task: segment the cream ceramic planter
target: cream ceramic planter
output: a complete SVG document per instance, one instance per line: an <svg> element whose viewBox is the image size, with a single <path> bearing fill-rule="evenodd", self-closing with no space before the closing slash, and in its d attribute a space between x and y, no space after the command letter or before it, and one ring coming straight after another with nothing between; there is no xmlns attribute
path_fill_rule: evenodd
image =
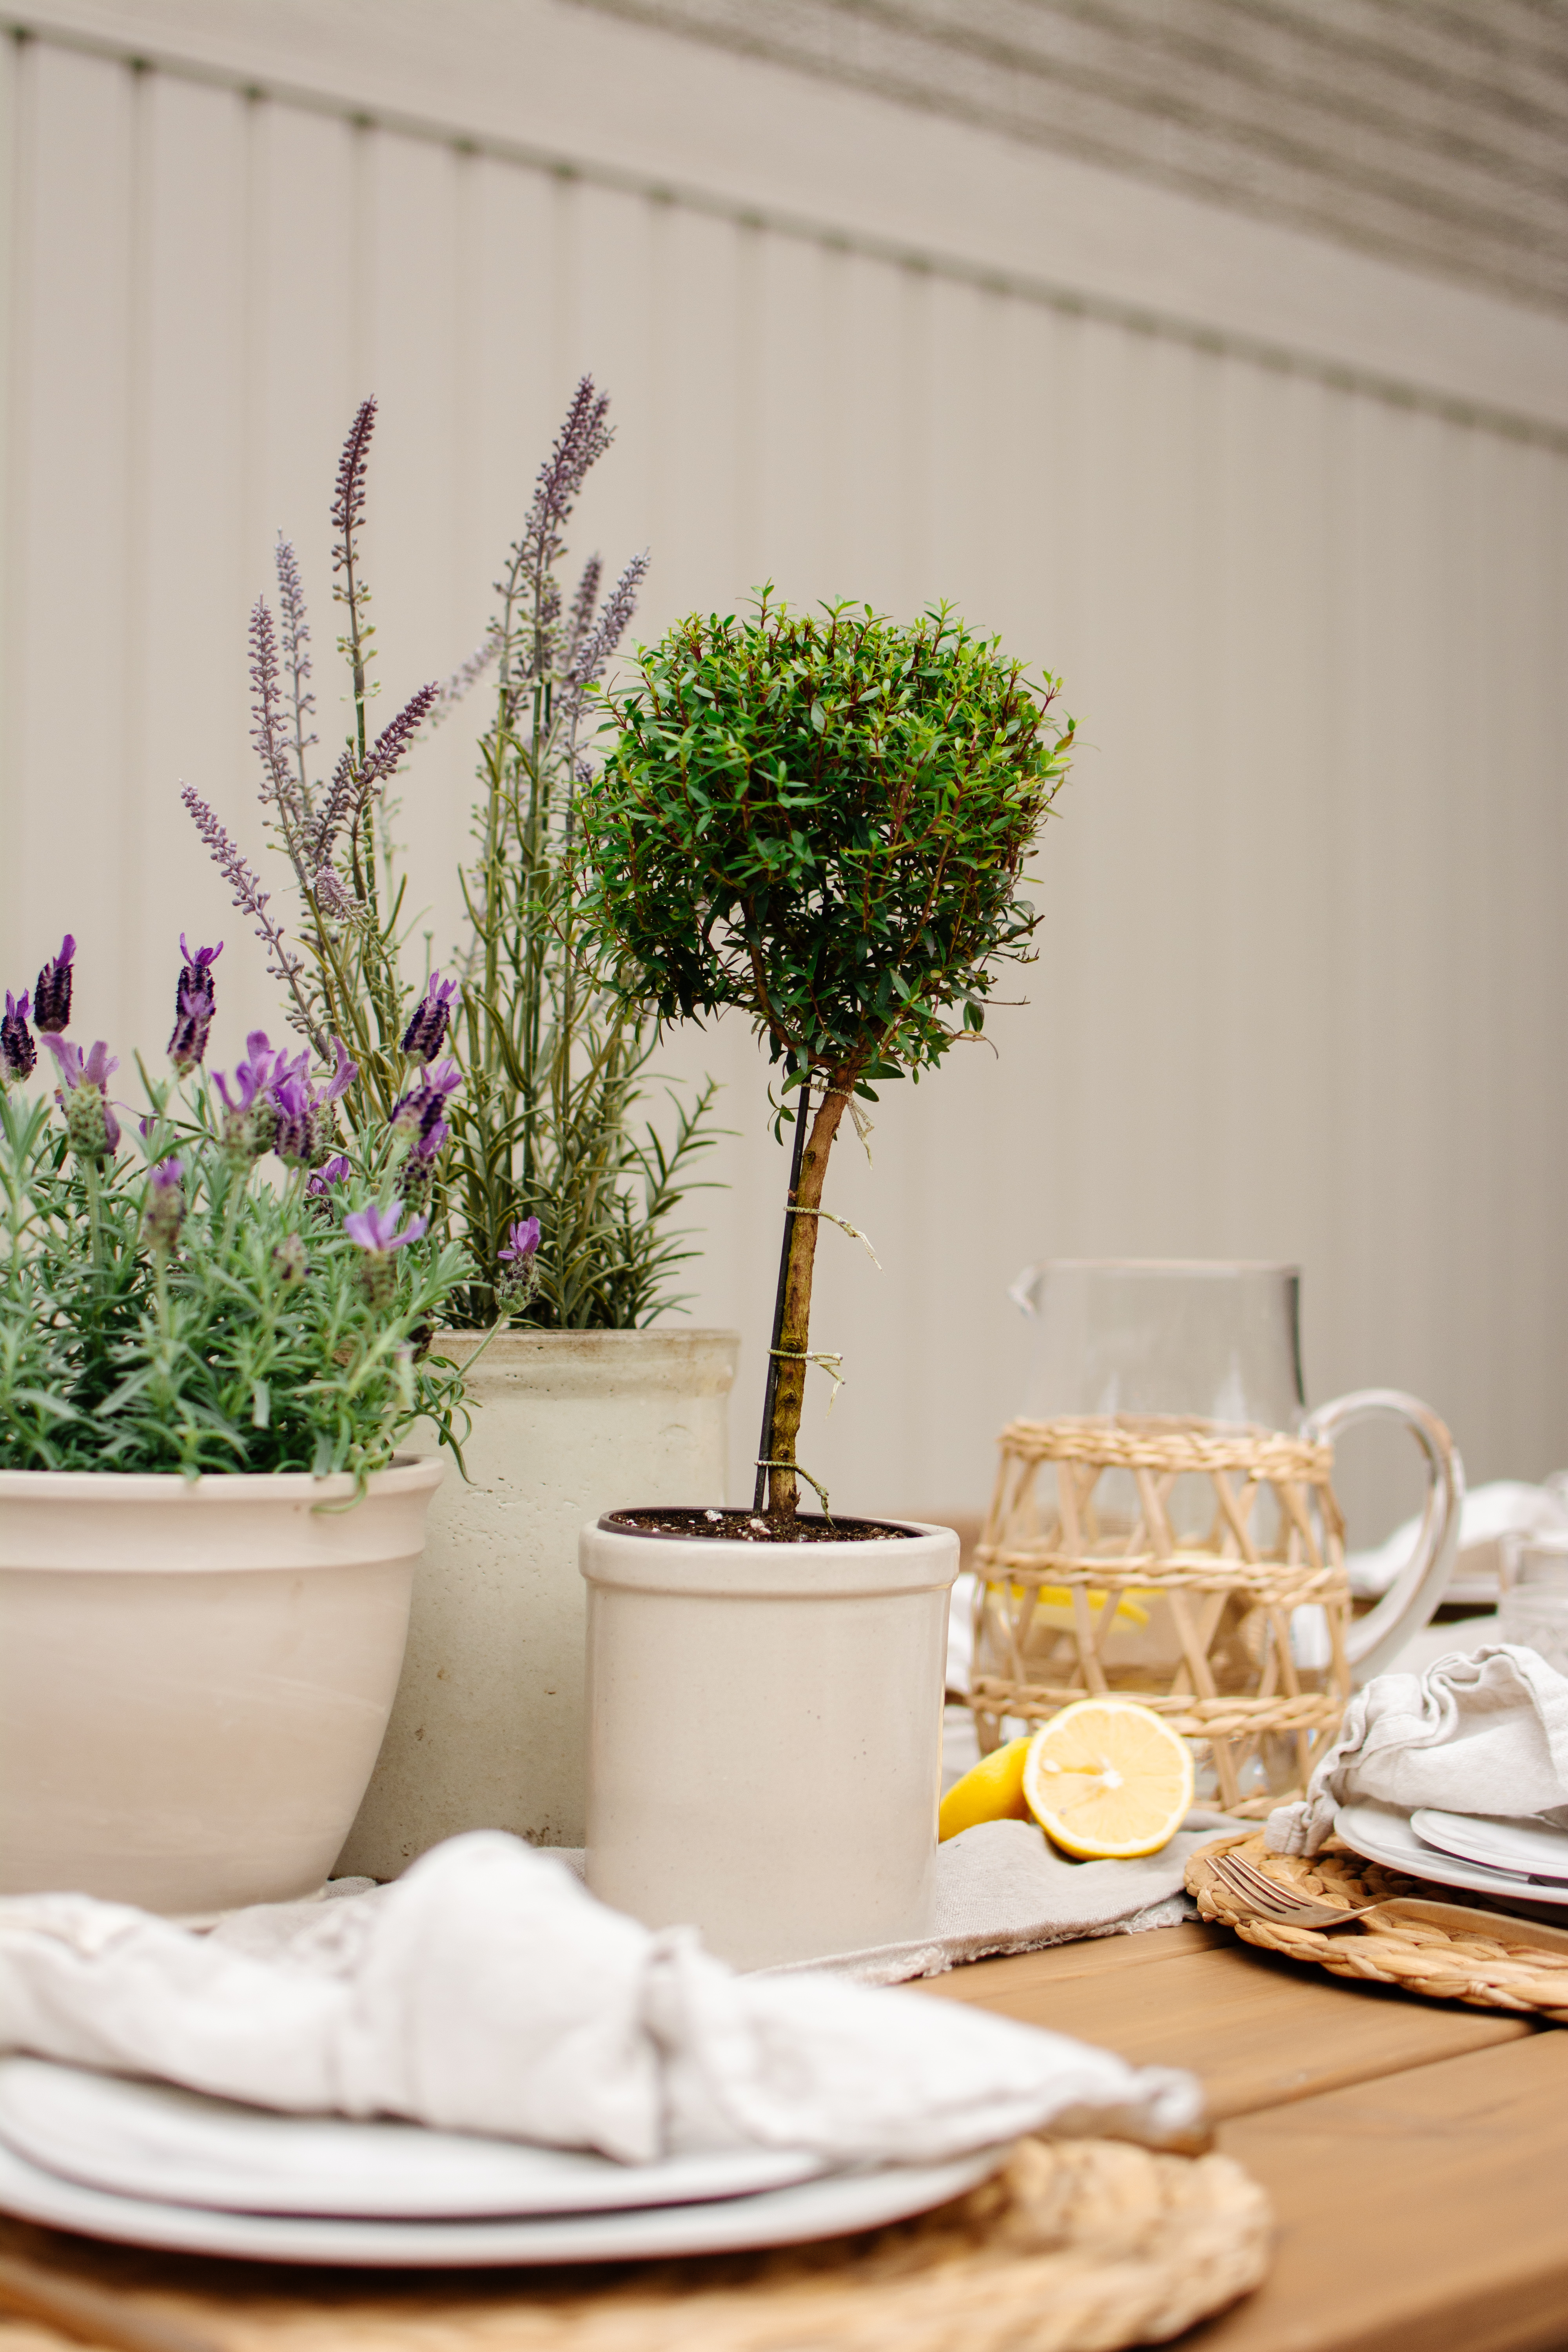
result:
<svg viewBox="0 0 1568 2352"><path fill-rule="evenodd" d="M0 1473L0 1894L76 1890L176 1916L312 1895L328 1876L375 1761L402 1664L413 1573L441 1463L412 1460L374 1475L357 1505L350 1476L239 1475Z"/></svg>
<svg viewBox="0 0 1568 2352"><path fill-rule="evenodd" d="M712 1950L743 1969L807 1958L915 1937L927 1931L934 1878L948 1601L960 1559L952 1530L910 1525L906 1538L884 1542L762 1545L624 1532L601 1521L581 1531L581 1571L588 1585L588 1885L603 1900L656 1927L694 1923Z"/></svg>
<svg viewBox="0 0 1568 2352"><path fill-rule="evenodd" d="M383 1751L339 1868L389 1878L440 1839L478 1826L506 1829L544 1846L584 1843L584 1591L577 1570L577 1530L629 1492L658 1503L682 1503L725 1491L727 1402L740 1342L733 1333L675 1328L499 1336L467 1376L473 1430L463 1450L471 1485L454 1467L431 1512L426 1552L416 1579L406 1662ZM462 1362L479 1344L439 1343Z"/></svg>

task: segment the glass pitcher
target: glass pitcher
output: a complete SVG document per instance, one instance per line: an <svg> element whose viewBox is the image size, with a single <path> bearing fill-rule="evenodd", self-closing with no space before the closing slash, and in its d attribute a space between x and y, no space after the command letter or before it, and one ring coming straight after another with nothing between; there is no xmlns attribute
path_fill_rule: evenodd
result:
<svg viewBox="0 0 1568 2352"><path fill-rule="evenodd" d="M1025 1414L1003 1434L1003 1468L977 1559L974 1661L977 1725L983 1749L997 1743L1007 1718L1026 1726L1094 1687L1136 1695L1193 1732L1200 1721L1258 1724L1258 1736L1214 1742L1205 1792L1254 1811L1297 1784L1331 1735L1351 1685L1374 1674L1438 1605L1457 1552L1464 1473L1447 1431L1425 1404L1394 1391L1360 1391L1308 1413L1300 1363L1300 1273L1293 1265L1215 1262L1051 1261L1025 1269L1009 1294L1037 1326ZM1328 1448L1343 1429L1370 1421L1393 1421L1411 1430L1425 1455L1428 1492L1414 1556L1374 1609L1354 1619L1343 1579L1342 1528L1327 1476ZM1276 1591L1312 1591L1313 1602L1284 1608L1260 1606L1274 1559L1297 1561L1300 1575L1277 1575ZM1048 1454L1056 1486L1029 1465ZM1153 1461L1163 1468L1109 1466L1118 1459ZM1089 1563L1104 1563L1104 1585L1089 1581Z"/></svg>

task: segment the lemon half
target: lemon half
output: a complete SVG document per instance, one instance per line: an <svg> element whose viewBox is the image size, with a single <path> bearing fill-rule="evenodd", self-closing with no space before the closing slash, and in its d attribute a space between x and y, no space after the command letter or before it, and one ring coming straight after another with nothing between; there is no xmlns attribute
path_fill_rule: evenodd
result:
<svg viewBox="0 0 1568 2352"><path fill-rule="evenodd" d="M1054 1844L1077 1859L1133 1858L1158 1852L1178 1829L1194 1798L1194 1774L1192 1751L1156 1713L1137 1702L1110 1697L1088 1697L1067 1706L1027 1742L1021 1778L1023 1800Z"/></svg>

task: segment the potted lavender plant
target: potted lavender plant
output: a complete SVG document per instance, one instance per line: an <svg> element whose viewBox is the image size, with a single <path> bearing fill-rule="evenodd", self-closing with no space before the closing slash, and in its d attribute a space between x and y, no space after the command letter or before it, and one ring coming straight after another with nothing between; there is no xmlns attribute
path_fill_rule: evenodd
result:
<svg viewBox="0 0 1568 2352"><path fill-rule="evenodd" d="M673 1222L712 1132L712 1086L672 1104L665 1131L642 1120L654 1033L606 981L578 921L570 851L580 775L591 766L599 683L630 618L647 561L636 555L605 594L595 557L570 591L563 576L569 522L587 474L610 445L606 400L587 378L576 389L498 584L499 611L476 655L442 687L422 686L383 728L374 725L375 646L364 553L374 401L359 408L340 457L331 519L352 730L327 775L317 774L310 630L294 550L278 549L279 618L260 602L250 624L255 731L264 815L293 883L299 920L288 935L253 870L194 791L184 797L236 899L253 921L297 1032L319 1054L342 1035L358 1070L348 1097L358 1127L400 1121L414 1138L402 1176L404 1197L468 1247L472 1273L449 1298L435 1349L467 1375L467 1477L448 1479L432 1507L402 1685L372 1785L343 1855L343 1867L390 1877L437 1839L473 1826L502 1826L546 1845L581 1843L584 1598L575 1566L576 1529L631 1477L640 1493L674 1501L724 1488L726 1403L738 1343L733 1335L666 1324L687 1247ZM393 845L389 790L424 738L488 679L493 690L479 749L472 854L459 872L462 936L435 967Z"/></svg>
<svg viewBox="0 0 1568 2352"><path fill-rule="evenodd" d="M168 1081L148 1082L146 1115L123 1123L109 1088L120 1066L100 1039L85 1050L69 1038L76 944L69 937L0 1023L0 1894L68 1888L183 1915L311 1894L328 1876L369 1778L401 1668L414 1564L440 1464L397 1452L416 1420L455 1443L459 1376L424 1350L432 1325L472 1269L460 1245L437 1244L399 1195L417 1139L384 1124L334 1153L334 1120L356 1072L341 1045L325 1066L252 1034L236 1069L205 1081L218 948L183 949Z"/></svg>
<svg viewBox="0 0 1568 2352"><path fill-rule="evenodd" d="M810 1345L811 1287L830 1150L848 1110L887 1081L930 1072L957 1041L980 1039L999 963L1026 958L1037 917L1018 894L1022 861L1065 772L1072 731L1049 717L1057 682L1039 685L942 609L906 627L843 605L803 617L764 596L752 619L687 618L640 659L611 758L580 796L584 844L595 874L585 909L627 999L665 1021L741 1010L765 1040L777 1076L776 1116L794 1108L792 1160L752 1510L617 1509L584 1530L580 1559L590 1591L588 1876L596 1893L657 1925L695 1919L720 1950L748 1966L879 1944L921 1933L934 1863L947 1593L959 1562L951 1530L836 1518L796 1450ZM820 1511L800 1511L801 1482L818 1489Z"/></svg>

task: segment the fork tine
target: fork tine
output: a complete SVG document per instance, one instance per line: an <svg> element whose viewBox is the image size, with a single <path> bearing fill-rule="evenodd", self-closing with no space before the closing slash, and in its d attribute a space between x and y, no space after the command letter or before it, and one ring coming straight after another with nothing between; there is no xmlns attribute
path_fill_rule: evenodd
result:
<svg viewBox="0 0 1568 2352"><path fill-rule="evenodd" d="M1300 1895L1295 1890L1270 1879L1244 1858L1227 1853L1215 1858L1215 1868L1240 1891L1244 1889L1273 1902L1295 1905L1312 1899Z"/></svg>
<svg viewBox="0 0 1568 2352"><path fill-rule="evenodd" d="M1228 1854L1215 1858L1215 1873L1237 1895L1255 1909L1285 1921L1310 1916L1324 1917L1331 1916L1335 1906L1329 1906L1268 1879L1244 1862L1232 1863Z"/></svg>

